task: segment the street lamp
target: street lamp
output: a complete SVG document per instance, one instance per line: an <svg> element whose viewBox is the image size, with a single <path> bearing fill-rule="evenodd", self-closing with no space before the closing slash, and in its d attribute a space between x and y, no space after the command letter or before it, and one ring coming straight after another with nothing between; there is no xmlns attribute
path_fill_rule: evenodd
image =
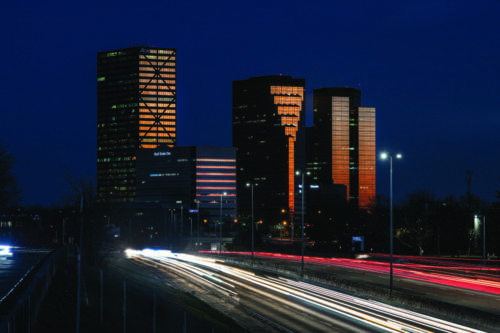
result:
<svg viewBox="0 0 500 333"><path fill-rule="evenodd" d="M193 232L192 221L192 217L188 217L188 218L190 222L190 238L189 243L190 243L189 245L192 249L192 244Z"/></svg>
<svg viewBox="0 0 500 333"><path fill-rule="evenodd" d="M485 215L482 216L482 223L481 220L481 215L474 215L474 227L479 226L479 224L482 224L483 229L482 233L483 243L483 265L486 266L487 255L486 254L486 232ZM476 230L473 231L476 232ZM479 234L479 229L478 232Z"/></svg>
<svg viewBox="0 0 500 333"><path fill-rule="evenodd" d="M170 226L168 234L170 234L170 247L171 251L173 247L173 242L176 231L175 228L175 223L174 219L175 215L175 209L169 209L170 213Z"/></svg>
<svg viewBox="0 0 500 333"><path fill-rule="evenodd" d="M247 187L251 187L251 251L252 255L251 256L252 262L253 264L254 256L254 184L247 183L246 185Z"/></svg>
<svg viewBox="0 0 500 333"><path fill-rule="evenodd" d="M397 154L393 156L393 154L391 153L382 152L380 156L382 160L389 159L390 163L390 290L392 294L393 286L393 165L392 161L394 156L397 159L403 158L401 154Z"/></svg>
<svg viewBox="0 0 500 333"><path fill-rule="evenodd" d="M304 272L304 211L305 191L305 173L301 173L300 171L296 171L296 175L301 175L302 177L302 183L301 204L301 275L303 278ZM309 171L307 174L310 175Z"/></svg>
<svg viewBox="0 0 500 333"><path fill-rule="evenodd" d="M219 220L220 226L220 255L222 251L222 202L223 196L227 194L228 193L224 192L222 194L221 192L220 207L220 222Z"/></svg>
<svg viewBox="0 0 500 333"><path fill-rule="evenodd" d="M200 241L200 209L199 204L200 206L200 200L196 200L197 206L197 240L197 245L199 245Z"/></svg>

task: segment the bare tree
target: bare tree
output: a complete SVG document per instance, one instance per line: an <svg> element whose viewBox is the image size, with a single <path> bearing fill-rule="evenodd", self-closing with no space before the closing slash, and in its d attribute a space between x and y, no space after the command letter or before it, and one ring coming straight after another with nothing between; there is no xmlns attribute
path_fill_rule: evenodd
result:
<svg viewBox="0 0 500 333"><path fill-rule="evenodd" d="M71 207L80 208L81 202L83 197L83 208L87 210L93 209L96 202L97 195L96 192L96 186L95 179L91 176L87 174L82 176L75 176L67 171L63 171L63 178L67 186L66 190L62 196L63 206Z"/></svg>
<svg viewBox="0 0 500 333"><path fill-rule="evenodd" d="M417 248L419 255L423 254L425 248L428 244L433 232L432 217L432 212L431 208L434 204L436 200L434 194L423 190L419 190L407 195L407 199L403 204L402 209L405 213L401 220L398 228L396 228L396 237L401 243L409 248Z"/></svg>

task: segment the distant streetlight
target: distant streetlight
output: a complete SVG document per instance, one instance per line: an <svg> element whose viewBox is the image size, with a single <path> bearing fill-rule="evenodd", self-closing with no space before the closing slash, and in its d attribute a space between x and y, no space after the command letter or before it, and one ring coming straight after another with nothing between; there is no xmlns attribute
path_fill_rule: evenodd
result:
<svg viewBox="0 0 500 333"><path fill-rule="evenodd" d="M486 266L486 261L487 257L486 252L486 224L485 217L483 214L483 258L484 266Z"/></svg>
<svg viewBox="0 0 500 333"><path fill-rule="evenodd" d="M169 209L170 213L170 231L168 232L171 236L170 237L170 248L172 251L174 237L176 232L175 225L175 219L174 221L175 215L175 209Z"/></svg>
<svg viewBox="0 0 500 333"><path fill-rule="evenodd" d="M300 171L296 171L296 175L301 175L302 177L302 183L301 204L301 275L303 278L304 272L304 215L305 187L305 173L301 173ZM310 175L309 171L307 174Z"/></svg>
<svg viewBox="0 0 500 333"><path fill-rule="evenodd" d="M474 215L474 219L475 225L481 223L483 228L482 236L483 240L483 265L486 266L487 255L486 254L486 232L485 215L482 216L482 224L481 221L481 215Z"/></svg>
<svg viewBox="0 0 500 333"><path fill-rule="evenodd" d="M192 217L188 217L188 218L190 222L190 247L192 247L193 230L192 223Z"/></svg>
<svg viewBox="0 0 500 333"><path fill-rule="evenodd" d="M384 160L389 159L390 163L390 288L391 294L393 289L393 165L392 160L393 162L393 154L384 152L379 156ZM396 154L394 157L398 159L402 158L402 154Z"/></svg>
<svg viewBox="0 0 500 333"><path fill-rule="evenodd" d="M247 187L251 187L251 254L252 252L251 256L252 262L253 264L254 256L254 184L247 183L246 185Z"/></svg>
<svg viewBox="0 0 500 333"><path fill-rule="evenodd" d="M180 226L180 233L181 243L182 245L183 237L183 204L182 200L177 200L176 203L179 204L180 204L180 213L181 217Z"/></svg>
<svg viewBox="0 0 500 333"><path fill-rule="evenodd" d="M226 191L225 193L224 191L222 194L221 192L220 207L220 222L219 220L220 226L220 255L222 251L222 204L223 196L227 195Z"/></svg>
<svg viewBox="0 0 500 333"><path fill-rule="evenodd" d="M199 245L200 241L200 200L196 200L197 208L197 245Z"/></svg>

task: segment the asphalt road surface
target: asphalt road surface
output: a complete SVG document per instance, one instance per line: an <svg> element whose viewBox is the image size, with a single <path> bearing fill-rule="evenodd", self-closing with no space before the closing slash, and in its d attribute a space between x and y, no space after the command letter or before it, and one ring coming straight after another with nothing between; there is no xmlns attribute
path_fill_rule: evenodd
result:
<svg viewBox="0 0 500 333"><path fill-rule="evenodd" d="M218 263L213 259L181 254L173 254L167 251L130 251L128 265L141 267L143 276L152 275L170 285L189 291L234 319L250 331L313 332L430 332L480 332L479 330L373 301L344 294L310 284L269 275L259 275Z"/></svg>

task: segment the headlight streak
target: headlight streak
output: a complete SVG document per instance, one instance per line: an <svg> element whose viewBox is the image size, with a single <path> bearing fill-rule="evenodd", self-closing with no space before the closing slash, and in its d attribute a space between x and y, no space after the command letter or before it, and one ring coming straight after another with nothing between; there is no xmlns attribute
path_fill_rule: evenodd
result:
<svg viewBox="0 0 500 333"><path fill-rule="evenodd" d="M11 246L7 245L0 245L0 256L10 257L14 255L13 254L11 250Z"/></svg>
<svg viewBox="0 0 500 333"><path fill-rule="evenodd" d="M227 288L234 288L234 286L216 277L212 274L207 273L205 270L202 270L193 265L189 265L181 261L176 260L177 255L173 254L158 255L156 252L151 256L151 253L147 251L145 252L138 251L134 253L128 251L126 255L129 255L135 259L143 260L145 259L153 262L158 263L165 265L174 269L185 273L190 276L193 276L193 274L199 279L212 286L220 290L233 296L237 294L232 290Z"/></svg>
<svg viewBox="0 0 500 333"><path fill-rule="evenodd" d="M365 308L370 308L377 312L388 313L394 316L411 321L415 323L442 330L446 332L481 332L481 331L450 322L411 311L398 308L385 304L376 301L368 300L344 294L328 289L302 282L297 282L284 279L289 284L299 288L309 290L315 293L319 297L326 296L343 300L352 304L356 304Z"/></svg>
<svg viewBox="0 0 500 333"><path fill-rule="evenodd" d="M205 271L200 269L184 263L180 263L171 259L167 260L162 260L162 263L167 265L175 269L183 271L189 275L193 274L205 282L233 296L238 294L232 290L227 288L234 289L234 285L228 283L216 277L212 274L209 274Z"/></svg>
<svg viewBox="0 0 500 333"><path fill-rule="evenodd" d="M204 266L210 269L222 272L248 281L260 287L274 291L325 310L335 312L343 316L362 321L383 330L405 332L429 332L429 331L383 316L388 313L392 316L406 320L416 324L448 332L480 332L466 327L409 311L399 309L377 302L360 299L323 288L301 282L295 282L288 280L261 277L247 271L230 267L216 262L216 260L189 255L167 253L163 254L143 252L139 252L133 254L152 259L173 267L181 267L186 272L190 272L205 280L209 279L216 282L206 281L218 288L234 294L234 292L217 284L218 282L234 289L234 284L242 284L233 280L229 283L217 278L201 269L195 268L187 263ZM352 304L368 309L359 312ZM250 286L245 284L244 287L249 288ZM261 290L250 288L257 291ZM342 302L347 304L338 304Z"/></svg>
<svg viewBox="0 0 500 333"><path fill-rule="evenodd" d="M425 282L443 285L448 287L465 289L477 292L500 295L500 279L498 278L499 268L485 267L469 264L462 266L451 266L443 267L417 264L395 263L393 272L394 276ZM386 262L367 261L367 260L339 258L328 258L308 257L304 257L305 262L341 267L350 269L367 271L380 274L389 274L389 268ZM259 252L254 254L259 257L275 258L279 259L297 261L301 260L301 256ZM428 259L420 261L436 264L439 260L426 258ZM245 252L231 252L231 254L250 255ZM412 259L412 257L397 256L403 259Z"/></svg>
<svg viewBox="0 0 500 333"><path fill-rule="evenodd" d="M234 276L237 276L260 287L277 292L289 297L301 298L301 302L305 302L339 314L343 317L347 317L352 320L364 322L364 323L382 330L391 332L395 331L400 332L428 332L420 330L416 331L412 330L401 330L399 326L389 322L363 314L364 313L337 304L333 305L321 300L319 301L315 300L307 295L300 295L300 293L282 283L273 283L273 279L256 276L245 271L217 263L204 261L198 257L186 255L179 255L176 259L183 260L187 260L192 263L199 265L204 265L214 270L221 271ZM262 294L262 291L257 289L253 290ZM249 287L248 285L244 285L245 289ZM266 297L270 297L268 293Z"/></svg>

